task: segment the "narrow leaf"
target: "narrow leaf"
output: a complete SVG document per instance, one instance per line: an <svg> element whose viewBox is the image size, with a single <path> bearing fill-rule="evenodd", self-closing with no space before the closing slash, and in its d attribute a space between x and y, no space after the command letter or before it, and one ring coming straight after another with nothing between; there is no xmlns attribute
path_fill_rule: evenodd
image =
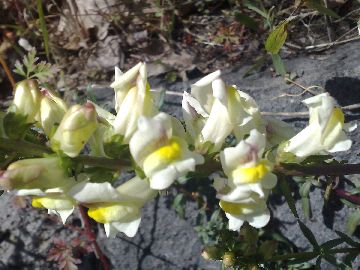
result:
<svg viewBox="0 0 360 270"><path fill-rule="evenodd" d="M360 223L360 209L358 209L350 215L347 221L347 231L349 234L353 234L355 231L357 227Z"/></svg>
<svg viewBox="0 0 360 270"><path fill-rule="evenodd" d="M247 27L252 30L257 31L258 29L258 25L256 21L255 21L250 17L243 13L241 13L237 12L236 14L235 12L235 20L239 22Z"/></svg>
<svg viewBox="0 0 360 270"><path fill-rule="evenodd" d="M278 54L271 54L273 63L276 73L284 77L286 74L286 70L283 62L281 58Z"/></svg>
<svg viewBox="0 0 360 270"><path fill-rule="evenodd" d="M357 242L352 239L347 235L344 233L340 231L336 231L338 230L335 231L337 235L344 239L345 242L349 245L353 247L360 247L360 243Z"/></svg>
<svg viewBox="0 0 360 270"><path fill-rule="evenodd" d="M341 238L335 238L337 239L333 239L326 242L321 245L321 247L325 249L325 250L329 250L345 242L345 239Z"/></svg>
<svg viewBox="0 0 360 270"><path fill-rule="evenodd" d="M46 25L45 18L42 5L42 0L37 0L37 8L39 16L40 26L43 37L45 51L48 61L50 61L49 41L48 31Z"/></svg>
<svg viewBox="0 0 360 270"><path fill-rule="evenodd" d="M287 37L287 29L288 21L284 20L286 21L281 22L269 35L265 43L265 47L266 51L272 54L278 54L281 48L285 42Z"/></svg>
<svg viewBox="0 0 360 270"><path fill-rule="evenodd" d="M305 225L302 221L298 220L298 225L299 223L300 228L304 235L315 249L318 249L319 246L315 237L311 230Z"/></svg>
<svg viewBox="0 0 360 270"><path fill-rule="evenodd" d="M288 204L290 209L295 217L298 218L299 218L296 208L294 199L291 193L291 191L286 179L284 177L280 177L279 185L282 192Z"/></svg>
<svg viewBox="0 0 360 270"><path fill-rule="evenodd" d="M324 6L323 2L318 0L307 0L306 3L306 5L310 8L315 10L324 15L330 16L338 19L341 18L339 15L332 10Z"/></svg>

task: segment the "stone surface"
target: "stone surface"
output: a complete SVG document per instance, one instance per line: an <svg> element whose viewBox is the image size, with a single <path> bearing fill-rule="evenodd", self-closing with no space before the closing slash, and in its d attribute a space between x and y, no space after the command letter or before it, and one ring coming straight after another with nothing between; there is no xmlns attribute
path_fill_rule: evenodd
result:
<svg viewBox="0 0 360 270"><path fill-rule="evenodd" d="M220 264L203 260L200 255L202 247L193 229L197 212L193 203L187 203L185 220L179 218L171 208L168 197L162 196L145 206L143 213L143 217L139 232L133 239L120 235L115 239L106 239L101 229L98 239L105 252L110 259L114 269L209 269L220 269ZM47 254L53 235L70 239L75 233L59 224L49 220L44 212L27 207L22 209L14 205L12 196L6 194L0 200L0 222L1 226L0 239L0 269L56 269L55 265L46 262ZM294 59L284 60L289 71L296 72L299 77L297 82L305 86L317 85L329 91L342 106L360 102L360 56L359 43L354 42L327 51L325 55L309 56L300 56ZM262 111L277 112L289 112L306 111L306 107L299 102L310 94L299 96L284 96L285 93L300 94L303 90L296 86L284 83L282 78L274 76L268 67L246 78L241 77L250 66L244 66L223 72L223 77L226 82L238 85L240 89L255 97ZM322 190L313 190L310 194L314 218L306 220L301 214L301 218L314 233L320 244L336 237L334 230L345 231L346 217L354 210L347 207L340 209L332 207L324 215L322 210L323 202ZM270 226L277 226L282 233L302 249L308 248L309 244L300 231L295 220L283 199L274 195L270 201L273 217ZM189 89L190 83L167 84L153 79L152 85L165 87L169 91L163 106L164 110L177 117L181 117L181 96L175 94ZM360 131L355 131L350 136L354 143L351 153L340 156L352 162L359 162ZM112 98L112 90L105 87L95 87L93 93L102 104ZM305 127L307 119L294 117L285 119L297 128ZM346 113L346 120L359 123L359 110ZM296 201L298 212L302 213L300 201ZM356 270L360 265L359 258L353 266ZM332 269L329 265L323 264L322 269ZM69 221L76 224L78 220L74 217ZM356 181L358 177L351 177Z"/></svg>

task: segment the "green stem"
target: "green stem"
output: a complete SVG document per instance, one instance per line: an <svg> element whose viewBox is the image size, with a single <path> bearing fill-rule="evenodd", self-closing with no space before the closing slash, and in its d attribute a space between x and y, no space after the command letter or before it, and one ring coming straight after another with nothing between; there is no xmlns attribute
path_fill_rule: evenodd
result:
<svg viewBox="0 0 360 270"><path fill-rule="evenodd" d="M0 138L0 148L4 149L8 151L13 152L20 153L27 156L38 156L42 157L45 154L50 154L55 153L51 149L46 146L28 142L21 140L15 140L4 138ZM72 159L76 162L79 162L91 166L103 167L111 169L120 169L126 167L131 167L131 162L127 160L123 159L113 159L100 157L96 157L84 155L80 155Z"/></svg>
<svg viewBox="0 0 360 270"><path fill-rule="evenodd" d="M316 165L311 165L289 164L282 163L275 166L273 172L279 174L294 176L316 175L337 176L355 174L360 174L360 163L354 164L338 164ZM15 140L4 138L0 138L0 148L10 151L32 156L43 156L43 154L49 154L54 153L51 149L45 146L32 143L21 140ZM86 165L104 167L116 169L132 166L130 160L118 159L112 159L100 157L95 157L84 155L79 155L73 159L83 163ZM205 164L201 165L196 168L196 172L202 172L208 175L221 169L221 165L218 160L210 159Z"/></svg>
<svg viewBox="0 0 360 270"><path fill-rule="evenodd" d="M292 253L281 255L276 255L269 259L268 261L273 261L271 262L279 261L283 261L295 259L306 259L310 260L316 257L321 255L321 251L319 249L318 251L304 252ZM332 249L328 251L327 250L327 254L349 253L354 252L359 252L359 248L338 248L336 249Z"/></svg>

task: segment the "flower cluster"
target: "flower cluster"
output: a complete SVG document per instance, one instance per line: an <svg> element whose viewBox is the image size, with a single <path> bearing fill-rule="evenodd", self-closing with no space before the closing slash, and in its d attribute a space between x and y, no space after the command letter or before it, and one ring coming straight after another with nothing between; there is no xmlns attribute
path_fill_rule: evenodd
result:
<svg viewBox="0 0 360 270"><path fill-rule="evenodd" d="M141 208L156 196L159 190L168 189L178 178L196 170L197 166L202 165L202 171L206 170L206 160L220 160L221 169L209 170L208 177L213 180L220 206L228 219L230 230L239 230L245 221L255 228L265 227L271 216L266 202L277 181L277 176L273 172L276 163L289 153L299 162L311 155L329 153L348 150L352 144L343 131L351 129L344 122L344 116L341 109L335 107L335 100L326 93L306 99L304 103L309 107L310 116L309 125L296 135L289 125L279 120L262 117L259 108L253 98L222 80L220 71L213 72L192 85L190 93L184 91L182 103L184 126L178 119L158 110L155 104L157 93L151 89L147 81L146 64L140 63L125 73L115 67L115 80L111 85L115 92L115 116L91 102L67 108L63 100L47 89L39 89L37 81L29 80L18 83L10 112L24 117L27 123L33 123L37 129L41 128L49 140L48 145L55 154L49 156L19 160L9 165L5 171L0 171L0 186L6 190L15 190L18 196L31 196L33 206L48 209L49 213L59 214L64 223L76 205L80 204L88 208L88 216L104 225L107 236L115 236L118 231L134 237L141 220ZM89 145L90 155L110 159L117 158L116 149L129 149L127 159L131 161L137 176L115 187L113 182L104 181L98 173L96 180L89 172L90 165L85 165L82 171L75 175L69 172L64 164L64 157L75 158L84 152L85 145ZM0 122L0 137L7 138L6 131ZM267 154L279 145L276 157Z"/></svg>

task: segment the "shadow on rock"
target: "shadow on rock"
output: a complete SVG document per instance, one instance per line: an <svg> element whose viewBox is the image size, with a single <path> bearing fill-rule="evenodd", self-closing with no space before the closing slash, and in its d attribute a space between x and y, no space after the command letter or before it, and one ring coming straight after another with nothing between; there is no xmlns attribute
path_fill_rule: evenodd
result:
<svg viewBox="0 0 360 270"><path fill-rule="evenodd" d="M360 103L360 80L355 78L349 77L335 77L331 79L327 81L326 80L325 88L338 102L340 106L345 106L357 103Z"/></svg>

